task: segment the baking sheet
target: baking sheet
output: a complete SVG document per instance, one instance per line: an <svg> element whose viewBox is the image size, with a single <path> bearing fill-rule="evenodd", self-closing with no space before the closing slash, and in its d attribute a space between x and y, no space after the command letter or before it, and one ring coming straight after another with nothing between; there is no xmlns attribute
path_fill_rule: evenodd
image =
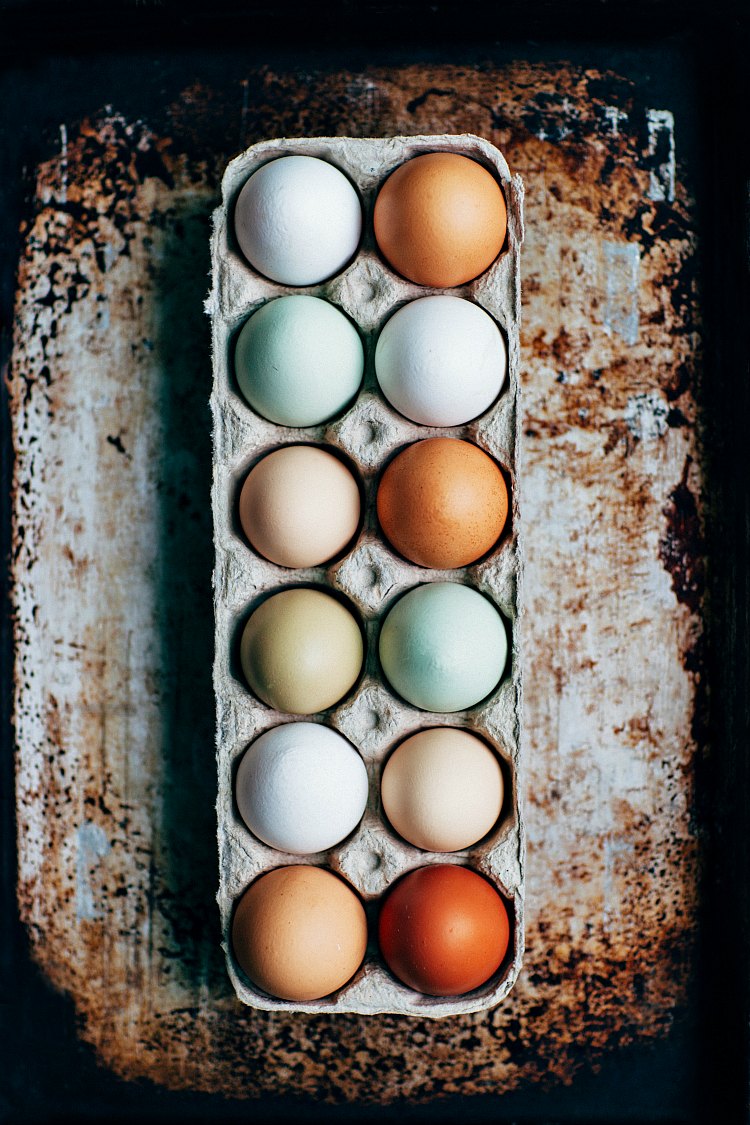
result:
<svg viewBox="0 0 750 1125"><path fill-rule="evenodd" d="M207 285L208 219L227 152L209 137L214 91L199 84L183 90L158 129L113 107L60 125L58 153L40 165L18 275L15 336L9 379L15 454L13 495L19 904L34 956L48 978L73 997L83 1037L116 1074L176 1088L247 1097L300 1093L324 1099L373 1103L508 1091L532 1081L566 1080L614 1047L663 1037L686 1006L696 964L698 844L692 770L704 747L702 471L695 402L701 370L695 212L680 160L680 124L669 105L643 103L636 82L588 68L519 64L503 66L405 66L297 74L260 68L235 85L237 149L261 136L288 133L479 132L498 146L527 183L527 241L524 253L522 502L528 525L527 815L529 830L526 967L511 997L495 1012L428 1027L397 1019L279 1017L239 1009L223 976L214 899L209 478L208 343L200 312Z"/></svg>

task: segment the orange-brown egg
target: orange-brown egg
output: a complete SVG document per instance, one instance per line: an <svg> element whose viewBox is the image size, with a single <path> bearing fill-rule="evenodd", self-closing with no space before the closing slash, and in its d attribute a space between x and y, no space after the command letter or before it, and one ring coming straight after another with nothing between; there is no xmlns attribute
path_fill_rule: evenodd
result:
<svg viewBox="0 0 750 1125"><path fill-rule="evenodd" d="M492 174L476 161L456 153L428 153L414 158L399 166L386 180L377 197L374 212L374 229L378 247L388 262L399 274L419 284L437 287L450 287L464 284L485 271L502 250L507 230L507 210L502 190Z"/></svg>
<svg viewBox="0 0 750 1125"><path fill-rule="evenodd" d="M295 1001L307 1001L328 995L345 984L358 969L364 957L367 939L367 923L364 909L357 895L342 879L325 869L304 865L276 868L263 875L250 885L238 902L232 924L232 946L238 962L249 978L264 991L273 996Z"/></svg>
<svg viewBox="0 0 750 1125"><path fill-rule="evenodd" d="M478 559L493 547L502 532L508 514L508 493L503 476L494 461L474 444L463 440L438 437L408 445L387 467L377 493L377 513L384 534L400 554L419 565L437 569L450 569L465 566Z"/></svg>

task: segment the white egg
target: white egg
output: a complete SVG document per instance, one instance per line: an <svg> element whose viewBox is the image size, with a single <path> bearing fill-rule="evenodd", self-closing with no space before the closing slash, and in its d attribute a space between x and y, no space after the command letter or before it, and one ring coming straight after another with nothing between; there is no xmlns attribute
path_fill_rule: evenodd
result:
<svg viewBox="0 0 750 1125"><path fill-rule="evenodd" d="M436 295L417 299L400 308L386 323L377 342L375 357L376 376L385 397L401 414L422 425L444 427L460 425L478 416L490 407L501 391L507 375L507 348L502 334L493 319L477 305L465 299L448 295Z"/></svg>
<svg viewBox="0 0 750 1125"><path fill-rule="evenodd" d="M343 268L356 252L362 232L362 209L356 190L343 173L330 163L313 157L294 155L271 160L252 174L239 193L234 214L235 233L243 254L254 268L270 279L291 286L312 285L329 278Z"/></svg>
<svg viewBox="0 0 750 1125"><path fill-rule="evenodd" d="M272 848L297 854L311 854L329 849L352 832L364 813L368 792L366 768L359 754L345 738L330 728L311 722L294 722L273 728L262 735L247 750L240 763L236 777L235 792L239 812L252 833Z"/></svg>

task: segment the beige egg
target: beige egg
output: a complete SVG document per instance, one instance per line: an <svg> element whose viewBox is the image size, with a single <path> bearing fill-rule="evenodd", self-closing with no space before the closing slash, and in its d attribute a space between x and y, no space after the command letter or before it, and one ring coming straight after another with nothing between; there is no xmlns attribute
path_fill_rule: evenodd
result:
<svg viewBox="0 0 750 1125"><path fill-rule="evenodd" d="M502 771L495 755L485 743L467 731L445 727L426 730L410 737L397 748L387 762L381 782L381 794L384 811L394 829L409 842L424 850L450 852L469 847L488 833L498 820L502 809L504 790Z"/></svg>
<svg viewBox="0 0 750 1125"><path fill-rule="evenodd" d="M237 904L232 925L232 944L238 963L254 983L272 996L295 1001L308 1001L328 995L345 984L354 974L364 958L367 940L367 923L364 909L356 895L344 881L329 871L313 866L300 865L274 869L252 883Z"/></svg>
<svg viewBox="0 0 750 1125"><path fill-rule="evenodd" d="M249 686L261 700L277 710L297 714L311 714L333 706L351 689L360 674L364 656L362 634L354 615L337 599L319 590L300 587L281 591L264 601L251 615L244 629L240 646L241 665Z"/></svg>
<svg viewBox="0 0 750 1125"><path fill-rule="evenodd" d="M277 565L293 568L312 567L322 564L342 552L357 531L361 511L360 492L354 476L340 459L320 447L297 445L276 449L255 465L246 478L240 494L239 515L243 531L256 551Z"/></svg>

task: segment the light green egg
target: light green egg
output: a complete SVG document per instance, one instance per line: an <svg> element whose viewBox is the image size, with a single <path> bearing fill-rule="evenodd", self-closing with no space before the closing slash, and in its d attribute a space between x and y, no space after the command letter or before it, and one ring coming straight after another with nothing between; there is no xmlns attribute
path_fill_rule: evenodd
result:
<svg viewBox="0 0 750 1125"><path fill-rule="evenodd" d="M249 317L239 333L235 350L235 373L241 393L256 412L277 424L296 428L320 425L342 411L355 397L362 381L364 369L364 350L359 334L350 320L337 308L321 298L305 295L288 295L270 301Z"/></svg>
<svg viewBox="0 0 750 1125"><path fill-rule="evenodd" d="M471 708L491 692L501 680L507 658L507 633L501 614L489 600L475 590L457 583L440 582L423 585L406 593L388 613L381 630L379 652L384 673L394 690L410 703L422 709L437 712L451 712Z"/></svg>

